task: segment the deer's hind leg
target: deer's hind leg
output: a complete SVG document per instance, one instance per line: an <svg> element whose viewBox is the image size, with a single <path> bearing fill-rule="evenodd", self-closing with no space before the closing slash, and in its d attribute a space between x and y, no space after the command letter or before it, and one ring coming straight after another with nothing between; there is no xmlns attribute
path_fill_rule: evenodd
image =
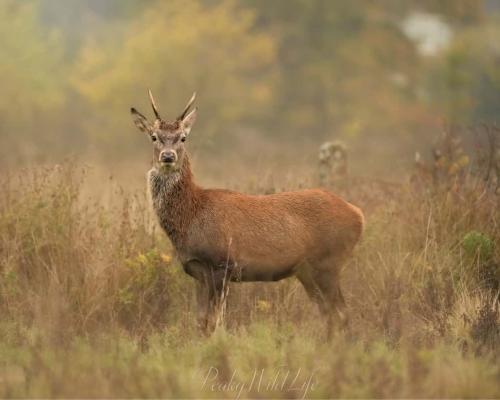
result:
<svg viewBox="0 0 500 400"><path fill-rule="evenodd" d="M330 315L329 324L330 324L329 331L335 325L339 327L343 330L348 330L349 326L345 300L340 286L339 273L337 271L322 274L325 275L318 280L318 284L325 296Z"/></svg>
<svg viewBox="0 0 500 400"><path fill-rule="evenodd" d="M339 274L341 265L340 261L334 257L330 257L313 265L308 265L300 270L297 274L297 277L304 287L309 297L318 305L320 312L326 320L328 337L331 337L335 326L345 329L348 328L348 319L346 313L346 304L340 286Z"/></svg>

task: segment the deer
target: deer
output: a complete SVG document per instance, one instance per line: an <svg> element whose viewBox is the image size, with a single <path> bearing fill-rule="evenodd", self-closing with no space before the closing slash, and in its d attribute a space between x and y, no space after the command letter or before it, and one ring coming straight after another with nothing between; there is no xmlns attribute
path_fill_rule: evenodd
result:
<svg viewBox="0 0 500 400"><path fill-rule="evenodd" d="M341 267L351 254L363 231L365 217L359 208L325 189L310 189L261 195L251 195L224 189L203 188L195 184L186 145L186 141L196 120L198 107L192 107L196 97L195 92L176 120L165 120L161 116L150 89L149 98L155 118L152 122L134 108L129 109L136 127L148 136L153 148L152 168L146 174L152 206L161 227L171 242L184 271L195 280L198 309L198 324L205 333L210 334L217 326L217 310L228 282L265 282L276 281L295 276L303 286L310 299L318 305L320 314L325 321L330 335L334 326L348 327L346 304L340 285Z"/></svg>

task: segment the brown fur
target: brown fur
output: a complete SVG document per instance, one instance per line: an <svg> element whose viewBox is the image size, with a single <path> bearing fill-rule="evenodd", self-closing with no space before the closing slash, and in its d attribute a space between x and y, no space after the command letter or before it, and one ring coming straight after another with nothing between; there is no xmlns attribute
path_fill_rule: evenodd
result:
<svg viewBox="0 0 500 400"><path fill-rule="evenodd" d="M149 186L154 209L161 225L171 240L185 271L198 281L199 299L202 310L202 326L210 332L214 324L214 314L226 280L237 281L273 281L296 275L311 298L317 302L330 327L334 316L346 323L345 305L339 283L339 277L341 266L359 240L363 229L363 214L359 209L326 190L315 189L267 195L247 195L229 190L201 188L194 183L189 159L178 136L183 134L183 120L173 124L154 123L151 134L158 135L160 144L155 145L154 157L161 157L163 151L176 151L177 162L165 165L154 160L156 164L149 173ZM148 122L140 120L137 126L142 127Z"/></svg>

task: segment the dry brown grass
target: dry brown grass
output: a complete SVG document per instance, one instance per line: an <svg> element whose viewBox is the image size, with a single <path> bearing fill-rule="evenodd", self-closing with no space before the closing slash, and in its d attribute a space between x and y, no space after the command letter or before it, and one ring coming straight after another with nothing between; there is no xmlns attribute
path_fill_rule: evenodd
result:
<svg viewBox="0 0 500 400"><path fill-rule="evenodd" d="M231 284L226 327L207 340L196 331L193 284L176 262L169 244L154 222L144 194L131 194L112 185L106 201L84 195L81 189L87 172L68 164L1 176L0 215L0 396L157 397L236 397L236 391L202 384L210 367L218 368L218 382L228 381L235 370L240 381L250 382L253 370L276 370L285 364L289 370L315 371L316 386L305 394L314 397L496 397L500 395L498 290L500 277L500 199L482 179L468 173L452 185L415 184L387 185L383 183L356 182L343 188L340 193L366 210L367 232L352 259L345 268L343 282L352 323L350 336L339 334L329 343L315 309L294 279L274 284ZM243 396L300 397L303 393L250 387L242 389ZM270 192L275 188L251 188L252 191Z"/></svg>

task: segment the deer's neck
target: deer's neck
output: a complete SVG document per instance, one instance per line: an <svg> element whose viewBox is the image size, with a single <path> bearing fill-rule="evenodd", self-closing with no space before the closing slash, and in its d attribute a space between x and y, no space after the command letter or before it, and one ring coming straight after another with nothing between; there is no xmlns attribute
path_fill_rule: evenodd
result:
<svg viewBox="0 0 500 400"><path fill-rule="evenodd" d="M197 212L200 205L200 189L194 184L189 159L185 156L182 167L177 171L167 174L163 173L155 168L151 169L148 174L149 188L153 206L159 220L160 224L176 247L180 246L184 243L188 229Z"/></svg>

